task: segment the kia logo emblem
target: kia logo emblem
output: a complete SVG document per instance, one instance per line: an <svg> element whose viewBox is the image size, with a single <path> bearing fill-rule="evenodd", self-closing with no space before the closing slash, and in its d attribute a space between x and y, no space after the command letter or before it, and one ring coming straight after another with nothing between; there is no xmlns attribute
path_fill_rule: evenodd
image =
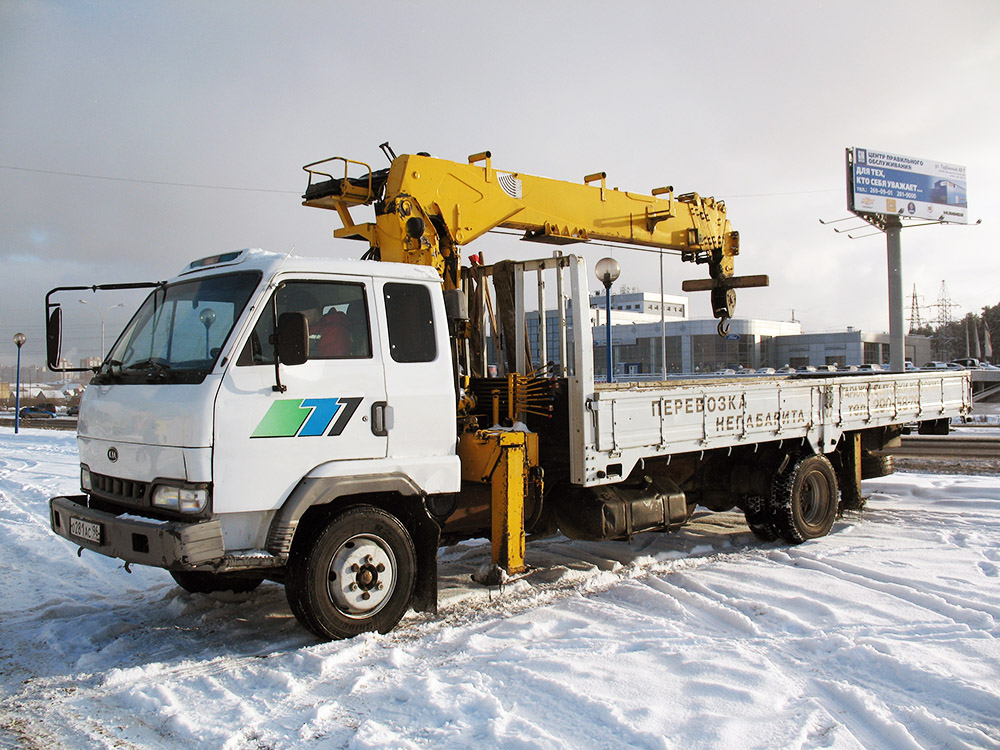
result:
<svg viewBox="0 0 1000 750"><path fill-rule="evenodd" d="M108 449L107 454L108 458L111 462L115 462L118 460L119 456L117 448L113 447Z"/></svg>

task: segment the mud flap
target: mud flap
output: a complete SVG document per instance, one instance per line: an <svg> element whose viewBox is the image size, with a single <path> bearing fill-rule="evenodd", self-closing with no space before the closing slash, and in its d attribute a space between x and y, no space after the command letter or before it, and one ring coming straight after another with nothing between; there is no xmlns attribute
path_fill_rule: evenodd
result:
<svg viewBox="0 0 1000 750"><path fill-rule="evenodd" d="M433 519L422 513L414 513L410 527L416 549L417 573L410 606L417 612L437 613L438 573L438 565L437 556L440 539L440 527Z"/></svg>

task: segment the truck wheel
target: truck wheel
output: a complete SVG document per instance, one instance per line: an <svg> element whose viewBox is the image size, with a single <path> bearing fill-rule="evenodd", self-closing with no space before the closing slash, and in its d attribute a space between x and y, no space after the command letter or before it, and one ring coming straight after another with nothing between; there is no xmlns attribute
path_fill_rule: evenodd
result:
<svg viewBox="0 0 1000 750"><path fill-rule="evenodd" d="M752 533L760 540L767 542L776 540L779 535L772 519L770 504L767 497L760 495L749 495L744 498L743 506L747 524Z"/></svg>
<svg viewBox="0 0 1000 750"><path fill-rule="evenodd" d="M372 506L357 506L333 517L322 531L298 547L294 545L288 562L286 596L293 613L304 626L318 636L327 640L346 638L368 631L387 632L395 626L408 608L416 578L416 559L414 543L406 528L393 516Z"/></svg>
<svg viewBox="0 0 1000 750"><path fill-rule="evenodd" d="M838 511L838 486L835 471L828 459L821 455L812 455L799 460L786 472L775 477L772 484L771 503L772 520L779 535L788 543L797 543L824 536L831 530Z"/></svg>
<svg viewBox="0 0 1000 750"><path fill-rule="evenodd" d="M218 573L203 571L171 571L170 575L180 587L191 593L210 593L222 591L231 591L235 593L244 593L249 592L257 588L263 580L263 576L251 573L234 572Z"/></svg>

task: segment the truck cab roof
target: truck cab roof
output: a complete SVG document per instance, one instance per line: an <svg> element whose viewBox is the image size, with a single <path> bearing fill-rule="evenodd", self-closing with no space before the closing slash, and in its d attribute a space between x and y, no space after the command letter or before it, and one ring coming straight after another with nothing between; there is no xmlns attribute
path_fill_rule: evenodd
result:
<svg viewBox="0 0 1000 750"><path fill-rule="evenodd" d="M432 267L409 264L367 261L353 259L308 257L272 252L257 248L249 248L194 260L181 271L177 278L218 271L222 269L233 270L259 270L266 276L271 276L279 271L297 273L332 273L350 275L387 277L410 280L440 281L440 277Z"/></svg>

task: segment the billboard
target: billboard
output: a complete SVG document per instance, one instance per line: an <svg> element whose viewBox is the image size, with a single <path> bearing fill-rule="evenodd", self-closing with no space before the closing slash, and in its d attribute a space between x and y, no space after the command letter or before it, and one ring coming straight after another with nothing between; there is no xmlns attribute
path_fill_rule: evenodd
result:
<svg viewBox="0 0 1000 750"><path fill-rule="evenodd" d="M965 167L861 148L849 149L849 210L860 213L886 214L925 220L967 223L966 171Z"/></svg>

